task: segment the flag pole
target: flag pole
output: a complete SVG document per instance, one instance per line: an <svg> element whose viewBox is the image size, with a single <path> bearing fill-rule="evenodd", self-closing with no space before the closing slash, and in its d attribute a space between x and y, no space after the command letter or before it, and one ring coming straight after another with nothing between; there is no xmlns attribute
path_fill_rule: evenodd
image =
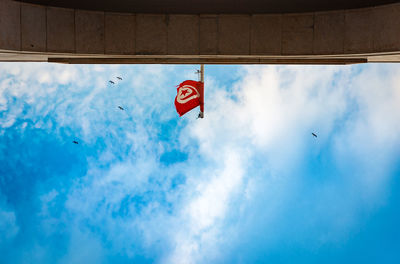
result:
<svg viewBox="0 0 400 264"><path fill-rule="evenodd" d="M204 83L204 64L201 64L200 70L201 74L200 81Z"/></svg>
<svg viewBox="0 0 400 264"><path fill-rule="evenodd" d="M202 87L200 95L200 112L198 116L198 118L204 118L204 64L201 64L200 69L200 82L202 83Z"/></svg>

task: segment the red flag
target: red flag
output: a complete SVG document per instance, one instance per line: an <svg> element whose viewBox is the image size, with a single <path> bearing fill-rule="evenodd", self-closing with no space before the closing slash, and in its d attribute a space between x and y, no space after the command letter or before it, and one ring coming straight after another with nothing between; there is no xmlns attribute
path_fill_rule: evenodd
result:
<svg viewBox="0 0 400 264"><path fill-rule="evenodd" d="M175 104L177 112L181 116L196 107L200 106L202 112L204 104L203 101L204 83L190 80L186 80L179 85L177 89L177 95L175 99Z"/></svg>

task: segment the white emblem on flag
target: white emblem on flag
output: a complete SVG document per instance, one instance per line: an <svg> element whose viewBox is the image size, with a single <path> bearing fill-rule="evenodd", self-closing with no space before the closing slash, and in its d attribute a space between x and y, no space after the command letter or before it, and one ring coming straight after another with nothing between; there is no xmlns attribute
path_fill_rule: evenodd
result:
<svg viewBox="0 0 400 264"><path fill-rule="evenodd" d="M181 87L180 86L179 91L177 97L177 102L181 104L183 104L193 99L201 97L200 96L200 95L196 88L190 85L185 85Z"/></svg>

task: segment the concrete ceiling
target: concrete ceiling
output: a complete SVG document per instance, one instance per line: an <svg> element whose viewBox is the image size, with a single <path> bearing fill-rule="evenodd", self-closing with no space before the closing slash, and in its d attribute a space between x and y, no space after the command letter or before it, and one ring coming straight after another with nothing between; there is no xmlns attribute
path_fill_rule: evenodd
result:
<svg viewBox="0 0 400 264"><path fill-rule="evenodd" d="M360 8L400 2L397 0L22 0L22 2L26 2L45 5L80 9L116 12L143 13L176 13L190 14L211 13L215 14L244 13L292 13L321 11Z"/></svg>

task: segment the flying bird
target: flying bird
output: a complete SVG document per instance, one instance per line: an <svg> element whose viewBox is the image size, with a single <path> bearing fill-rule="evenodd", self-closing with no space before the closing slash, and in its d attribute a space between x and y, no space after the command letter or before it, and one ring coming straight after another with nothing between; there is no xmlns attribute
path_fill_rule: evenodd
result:
<svg viewBox="0 0 400 264"><path fill-rule="evenodd" d="M121 110L124 110L124 108L120 106L117 107Z"/></svg>
<svg viewBox="0 0 400 264"><path fill-rule="evenodd" d="M314 133L311 134L316 138L317 138L317 135Z"/></svg>
<svg viewBox="0 0 400 264"><path fill-rule="evenodd" d="M122 78L120 77L116 77L117 79L122 80Z"/></svg>
<svg viewBox="0 0 400 264"><path fill-rule="evenodd" d="M78 142L74 140L75 141L71 141L75 144L80 144Z"/></svg>
<svg viewBox="0 0 400 264"><path fill-rule="evenodd" d="M108 81L112 84L114 84L116 83L110 80Z"/></svg>

